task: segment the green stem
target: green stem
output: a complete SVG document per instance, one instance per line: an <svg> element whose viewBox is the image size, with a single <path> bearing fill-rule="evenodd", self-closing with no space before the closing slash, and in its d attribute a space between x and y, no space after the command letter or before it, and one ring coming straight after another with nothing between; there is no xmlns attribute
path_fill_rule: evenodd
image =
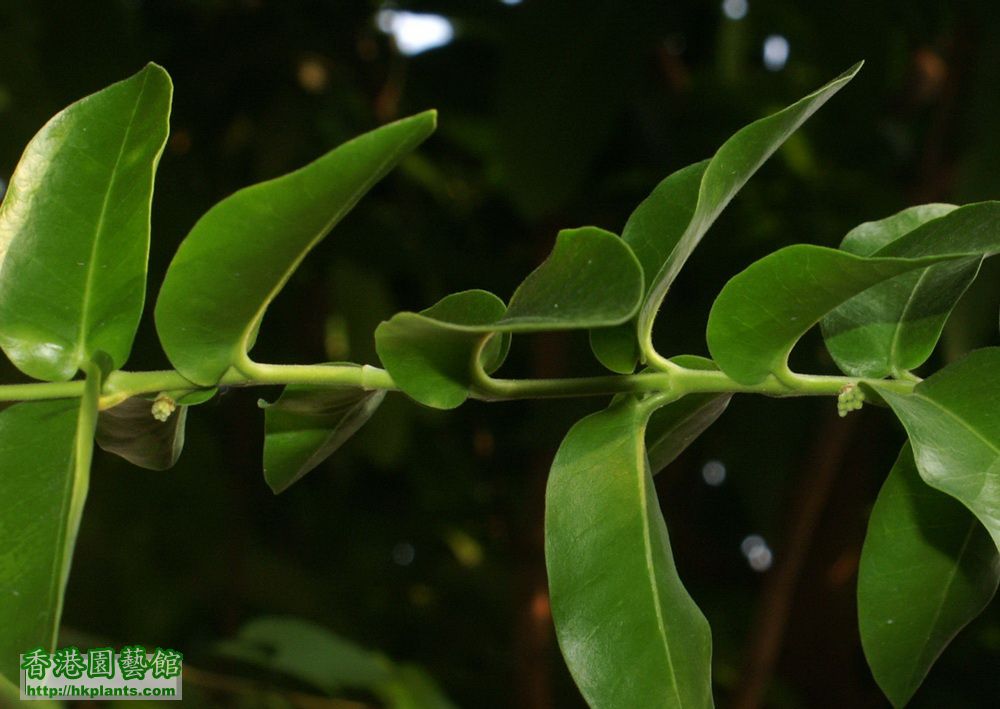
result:
<svg viewBox="0 0 1000 709"><path fill-rule="evenodd" d="M69 382L35 383L4 385L0 385L0 401L21 401L42 400L64 398L77 398L82 396L84 389L84 381L79 380Z"/></svg>
<svg viewBox="0 0 1000 709"><path fill-rule="evenodd" d="M289 365L261 364L247 359L238 365L238 370L246 379L239 384L250 385L274 384L278 385L301 384L320 386L351 386L371 390L379 389L390 390L399 390L386 370L368 365Z"/></svg>
<svg viewBox="0 0 1000 709"><path fill-rule="evenodd" d="M638 374L556 379L494 379L475 366L473 373L473 397L490 401L535 398L576 397L646 392L668 392L674 397L695 393L754 393L772 396L837 396L845 386L877 381L882 386L903 394L911 392L915 384L907 380L870 380L839 376L808 375L784 372L780 378L772 375L758 384L748 385L737 382L721 371L687 369L663 359L668 366L664 371L650 371ZM219 382L219 386L243 386L304 384L316 386L343 386L394 391L400 389L385 370L367 365L292 365L260 364L247 359L229 370ZM101 391L101 409L108 408L130 397L167 391L192 391L203 389L172 370L139 372L115 371L108 376ZM84 393L85 381L0 385L0 401L23 401L81 397Z"/></svg>
<svg viewBox="0 0 1000 709"><path fill-rule="evenodd" d="M476 397L487 401L533 398L556 398L607 395L669 390L671 386L670 375L665 373L650 373L648 374L618 375L578 378L558 379L494 379L487 376L477 377L474 393Z"/></svg>

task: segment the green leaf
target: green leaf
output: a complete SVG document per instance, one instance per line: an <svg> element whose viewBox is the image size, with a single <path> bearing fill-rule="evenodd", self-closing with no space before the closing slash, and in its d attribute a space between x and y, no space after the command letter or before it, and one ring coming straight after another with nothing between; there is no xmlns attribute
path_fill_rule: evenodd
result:
<svg viewBox="0 0 1000 709"><path fill-rule="evenodd" d="M461 405L467 398L472 375L470 364L490 332L477 326L497 322L507 308L502 301L487 291L473 290L449 295L437 304L420 313L403 312L380 324L375 332L376 350L383 365L403 391L416 401L435 408L450 409ZM482 365L498 365L500 349Z"/></svg>
<svg viewBox="0 0 1000 709"><path fill-rule="evenodd" d="M889 217L880 220L862 223L847 233L841 242L840 249L861 256L873 256L880 250L899 238L931 221L943 216L957 209L956 205L937 203L931 203L910 207Z"/></svg>
<svg viewBox="0 0 1000 709"><path fill-rule="evenodd" d="M54 649L73 552L87 491L101 380L96 368L88 364L89 374L82 399L19 403L0 413L0 582L0 672L8 677L18 677L18 655L38 646Z"/></svg>
<svg viewBox="0 0 1000 709"><path fill-rule="evenodd" d="M0 675L0 705L9 706L14 706L16 702L20 702L20 692L19 688L2 675Z"/></svg>
<svg viewBox="0 0 1000 709"><path fill-rule="evenodd" d="M165 422L155 419L152 412L153 401L140 397L132 397L113 407L99 412L96 433L96 442L100 448L145 469L161 471L171 468L177 461L183 449L187 406L179 406Z"/></svg>
<svg viewBox="0 0 1000 709"><path fill-rule="evenodd" d="M642 270L634 254L615 234L595 227L560 230L553 250L547 259L523 281L511 298L507 311L497 324L506 332L518 332L571 329L582 329L615 325L625 322L637 311L642 294Z"/></svg>
<svg viewBox="0 0 1000 709"><path fill-rule="evenodd" d="M289 385L274 403L259 402L265 410L264 478L275 494L282 492L320 464L334 452L370 419L385 397L385 390L366 391L362 389L321 388L304 385Z"/></svg>
<svg viewBox="0 0 1000 709"><path fill-rule="evenodd" d="M664 286L664 293L677 275L659 274L667 263L675 263L677 272L700 240L701 234L688 239L682 249L681 242L697 208L700 185L711 160L705 160L675 172L664 179L630 216L623 231L622 238L632 249L643 268L644 278L644 295L648 293L660 275L670 280ZM641 356L635 324L630 323L616 328L593 331L592 336L592 348L599 361L614 372L631 374Z"/></svg>
<svg viewBox="0 0 1000 709"><path fill-rule="evenodd" d="M912 258L950 254L979 254L989 256L1000 252L1000 201L987 201L964 206L907 233L877 251L877 256L908 257Z"/></svg>
<svg viewBox="0 0 1000 709"><path fill-rule="evenodd" d="M665 468L722 415L728 406L732 393L719 394L690 394L657 409L651 416L646 428L646 443L651 471L655 475ZM684 355L671 358L672 362L686 368L704 370L719 370L713 361L705 358L691 355Z"/></svg>
<svg viewBox="0 0 1000 709"><path fill-rule="evenodd" d="M905 705L917 690L930 668L957 633L983 610L995 594L1000 580L1000 555L982 525L956 500L926 485L919 477L911 448L907 442L882 488L871 515L860 563L858 583L858 612L862 646L876 681L896 708Z"/></svg>
<svg viewBox="0 0 1000 709"><path fill-rule="evenodd" d="M201 405L213 399L218 392L217 386L204 389L172 391L165 392L166 396L172 398L178 406L183 406L188 407Z"/></svg>
<svg viewBox="0 0 1000 709"><path fill-rule="evenodd" d="M583 696L592 707L712 707L711 678L711 633L707 622L682 585L676 571L643 444L644 429L650 413L647 406L628 397L575 424L556 453L547 487L545 528L546 558L553 616L562 653Z"/></svg>
<svg viewBox="0 0 1000 709"><path fill-rule="evenodd" d="M635 332L634 323L629 322L621 325L606 328L592 329L589 334L589 340L592 351L600 363L613 372L621 374L629 374L633 373L641 354Z"/></svg>
<svg viewBox="0 0 1000 709"><path fill-rule="evenodd" d="M1000 399L1000 347L975 350L963 359L946 367L917 385L911 395L898 394L878 384L871 385L893 409L909 433L919 474L927 484L959 500L977 517L1000 549L1000 410L996 404Z"/></svg>
<svg viewBox="0 0 1000 709"><path fill-rule="evenodd" d="M164 69L151 63L134 76L76 102L53 117L30 142L12 177L0 210L0 346L15 365L27 375L44 380L69 380L100 351L107 353L117 369L127 360L143 308L150 233L150 210L155 170L167 137L172 85Z"/></svg>
<svg viewBox="0 0 1000 709"><path fill-rule="evenodd" d="M727 283L717 298L710 313L707 330L708 345L714 360L725 373L740 383L750 385L760 383L770 374L786 370L788 357L797 340L826 314L854 295L902 273L930 265L951 257L937 257L925 259L866 258L819 246L800 244L779 250L754 263Z"/></svg>
<svg viewBox="0 0 1000 709"><path fill-rule="evenodd" d="M433 320L464 326L473 327L494 321L506 311L504 302L490 292L479 290L470 290L447 296L434 305L420 313ZM480 356L481 365L486 373L492 373L502 365L509 351L510 339L509 333L499 337L490 338L483 347Z"/></svg>
<svg viewBox="0 0 1000 709"><path fill-rule="evenodd" d="M268 306L309 251L340 221L372 186L434 130L436 114L430 111L383 126L352 140L295 172L242 189L213 206L196 224L181 245L168 270L156 306L156 323L161 342L172 364L183 376L204 387L216 384L231 366L246 359Z"/></svg>
<svg viewBox="0 0 1000 709"><path fill-rule="evenodd" d="M376 348L383 365L404 392L421 403L438 408L455 408L467 398L473 375L471 364L480 346L485 343L481 361L488 373L499 367L506 353L507 341L489 335L552 330L586 329L623 323L635 313L641 297L642 271L630 249L615 234L593 227L560 231L552 254L517 288L506 310L499 298L483 291L469 291L452 295L422 313L400 312L375 330Z"/></svg>
<svg viewBox="0 0 1000 709"><path fill-rule="evenodd" d="M264 617L252 621L242 626L236 639L220 643L218 649L222 655L286 674L306 682L330 694L336 693L347 687L369 687L388 681L390 674L389 669L380 657L310 622L289 617Z"/></svg>
<svg viewBox="0 0 1000 709"><path fill-rule="evenodd" d="M340 694L346 689L365 689L377 696L388 709L454 709L454 705L443 694L429 675L417 666L395 663L385 656L365 649L313 623L291 617L264 617L244 625L236 639L220 643L218 649L221 654L273 672L277 671L318 688L332 696Z"/></svg>
<svg viewBox="0 0 1000 709"><path fill-rule="evenodd" d="M390 681L378 688L376 692L385 703L388 709L456 709L456 705L448 699L430 675L420 667L412 664L397 665Z"/></svg>
<svg viewBox="0 0 1000 709"><path fill-rule="evenodd" d="M706 232L735 195L764 162L818 109L853 78L863 65L859 62L834 80L779 112L745 126L725 142L711 159L685 168L666 178L640 206L629 220L622 238L635 250L646 275L646 293L637 321L637 334L640 341L650 345L655 317L670 286Z"/></svg>
<svg viewBox="0 0 1000 709"><path fill-rule="evenodd" d="M924 363L933 351L951 311L978 273L981 257L1000 251L1000 202L985 202L958 208L948 205L926 205L912 208L881 221L863 224L845 236L841 248L861 256L919 257L955 253L976 254L969 258L938 265L901 275L853 297L824 318L822 325L827 346L840 368L850 375L878 378L914 369Z"/></svg>
<svg viewBox="0 0 1000 709"><path fill-rule="evenodd" d="M7 707L12 707L21 703L19 685L0 675L0 706ZM39 698L32 698L34 703L32 706L38 709L60 709L63 705L58 702Z"/></svg>

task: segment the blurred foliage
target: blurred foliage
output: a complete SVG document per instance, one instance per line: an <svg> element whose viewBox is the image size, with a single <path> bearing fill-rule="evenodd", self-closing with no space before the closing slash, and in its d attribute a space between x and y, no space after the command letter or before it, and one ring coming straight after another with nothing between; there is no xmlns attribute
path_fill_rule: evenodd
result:
<svg viewBox="0 0 1000 709"><path fill-rule="evenodd" d="M505 296L551 247L558 228L590 224L618 231L633 208L665 174L709 155L734 129L795 99L864 57L865 70L751 181L706 238L668 296L656 334L661 352L705 354L704 325L712 299L727 279L750 261L796 240L832 246L855 224L922 202L998 198L1000 19L990 2L751 2L743 20L727 20L718 2L414 0L392 8L443 14L455 24L454 42L414 57L403 56L374 22L379 3L245 0L2 0L0 13L0 180L9 176L26 141L58 108L155 60L169 69L177 86L171 136L156 182L149 294L155 294L169 257L202 211L240 186L285 172L379 123L433 106L440 110L440 133L371 194L302 267L269 312L254 355L263 362L373 361L372 327L397 309L420 309L455 290L481 286ZM275 498L261 479L262 418L254 402L278 392L232 391L190 412L187 451L167 474L142 471L99 453L67 599L65 624L97 640L176 647L195 668L218 672L212 648L255 616L277 614L305 618L394 657L421 665L459 707L576 707L582 703L557 653L547 608L541 544L542 490L552 452L572 422L600 401L479 404L448 415L390 397L366 429L310 478ZM874 408L839 438L830 402L735 398L724 417L657 479L682 578L713 625L719 703L738 688L757 603L774 591L771 574L755 574L740 551L741 539L759 533L781 565L790 519L831 441L842 441L836 482L812 521L816 530L797 580L768 705L778 707L884 707L860 651L854 609L856 570L868 511L903 435L888 413ZM912 706L994 706L999 693L1000 613L996 603L946 651ZM993 263L961 303L932 368L974 346L996 343L1000 267ZM506 373L566 377L598 371L583 337L517 337ZM166 367L148 316L129 368ZM761 43L773 33L787 37L791 54L780 72L762 66ZM833 371L815 335L792 355L797 370ZM726 466L723 485L705 485L701 466L715 459ZM261 693L257 704L234 690L233 706L278 706ZM206 670L187 678L193 699ZM4 382L18 376L3 362Z"/></svg>

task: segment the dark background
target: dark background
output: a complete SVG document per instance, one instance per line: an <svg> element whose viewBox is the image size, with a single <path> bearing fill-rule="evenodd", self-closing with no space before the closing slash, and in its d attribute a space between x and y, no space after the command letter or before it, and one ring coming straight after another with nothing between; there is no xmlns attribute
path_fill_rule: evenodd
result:
<svg viewBox="0 0 1000 709"><path fill-rule="evenodd" d="M705 354L704 324L712 299L729 277L754 259L794 241L835 246L850 227L920 202L1000 198L1000 55L994 2L755 2L742 20L727 20L716 2L449 1L399 2L391 7L446 15L456 28L451 44L407 58L375 24L379 2L242 1L1 2L0 7L0 179L9 177L25 142L63 106L156 60L169 70L176 85L171 138L159 169L154 209L149 302L175 248L204 209L241 186L286 172L382 122L435 106L440 112L439 132L367 197L302 266L268 314L254 356L263 362L376 361L370 333L395 310L424 308L448 292L480 286L506 297L551 248L557 229L592 224L619 232L633 207L668 173L711 154L737 128L804 95L863 57L865 69L768 163L733 202L688 264L666 302L656 334L660 352ZM286 706L315 691L275 678L273 695L217 659L212 647L255 616L279 614L305 618L366 646L423 666L459 707L582 707L557 649L547 610L541 531L545 475L555 448L572 422L604 402L468 404L455 412L433 412L393 395L363 431L326 464L281 496L273 497L261 478L262 418L255 401L276 391L234 391L190 412L186 453L174 471L151 474L99 452L66 603L65 623L77 637L180 648L205 685L201 701L238 706ZM656 482L683 579L713 625L716 693L720 706L756 706L785 707L887 707L867 669L857 635L854 600L857 564L869 508L904 436L887 412L870 407L841 421L832 401L780 400L742 398ZM988 707L1000 696L1000 611L996 602L948 648L912 704L918 707ZM997 343L998 264L992 263L961 303L929 370L975 346ZM583 336L518 338L503 375L566 376L598 372ZM128 368L166 368L148 316ZM765 573L752 571L739 547L748 534L761 534L775 557ZM792 356L797 370L833 372L815 333ZM788 39L790 58L777 72L762 66L762 44L775 33ZM704 484L701 468L712 459L724 463L728 477L718 488Z"/></svg>

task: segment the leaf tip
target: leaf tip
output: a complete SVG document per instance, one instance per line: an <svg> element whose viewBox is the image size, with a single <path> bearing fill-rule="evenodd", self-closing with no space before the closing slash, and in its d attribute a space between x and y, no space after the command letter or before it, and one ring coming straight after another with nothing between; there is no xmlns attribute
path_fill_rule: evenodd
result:
<svg viewBox="0 0 1000 709"><path fill-rule="evenodd" d="M144 76L154 76L161 80L165 81L168 86L172 89L173 85L172 78L164 66L152 61L148 61L136 75L137 77Z"/></svg>
<svg viewBox="0 0 1000 709"><path fill-rule="evenodd" d="M426 135L430 135L436 130L438 123L438 113L437 109L429 109L422 112L401 120L419 124L426 130Z"/></svg>
<svg viewBox="0 0 1000 709"><path fill-rule="evenodd" d="M276 496L280 495L290 487L290 484L286 483L282 484L268 479L267 471L265 471L265 481L273 495Z"/></svg>

